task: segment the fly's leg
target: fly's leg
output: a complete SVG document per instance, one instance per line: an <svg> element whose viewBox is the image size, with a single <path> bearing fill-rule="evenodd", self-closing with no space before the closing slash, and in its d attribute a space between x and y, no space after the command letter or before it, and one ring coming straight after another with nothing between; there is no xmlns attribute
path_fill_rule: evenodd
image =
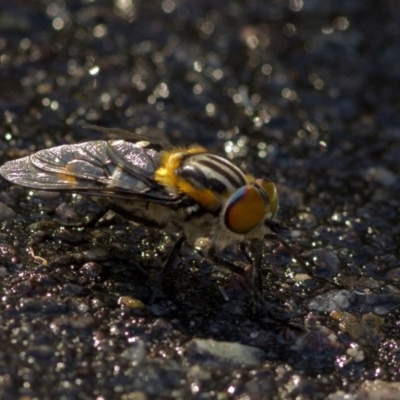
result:
<svg viewBox="0 0 400 400"><path fill-rule="evenodd" d="M164 274L168 272L171 268L173 265L174 261L178 258L180 258L180 251L185 240L185 238L184 237L180 237L174 244L166 260L163 265L162 272Z"/></svg>
<svg viewBox="0 0 400 400"><path fill-rule="evenodd" d="M88 222L85 226L89 227L93 227L110 211L111 211L121 216L126 219L136 223L140 225L143 225L150 228L163 228L163 224L160 224L154 221L151 221L147 219L143 218L139 216L133 215L124 209L114 204L109 204L93 216Z"/></svg>
<svg viewBox="0 0 400 400"><path fill-rule="evenodd" d="M180 260L180 251L185 240L185 237L180 237L174 244L167 258L163 264L161 268L161 272L159 272L154 278L153 276L152 282L154 286L153 294L151 300L152 304L158 296L159 297L163 292L162 288L167 274L171 269L174 264L175 260L179 258Z"/></svg>
<svg viewBox="0 0 400 400"><path fill-rule="evenodd" d="M180 237L174 244L167 258L161 267L161 272L155 275L149 277L149 273L140 266L140 270L145 272L149 278L151 286L154 288L151 299L152 304L156 298L161 296L163 292L163 283L168 272L173 265L175 260L180 257L180 252L182 245L185 241L184 237ZM135 223L151 228L160 229L164 227L164 225L151 220L146 219L136 215L133 215L124 209L114 204L109 204L93 216L86 225L86 227L94 227L107 213L111 211Z"/></svg>
<svg viewBox="0 0 400 400"><path fill-rule="evenodd" d="M304 326L289 322L281 317L267 304L260 288L261 267L262 251L262 241L257 241L250 244L252 254L250 255L246 248L243 253L251 263L254 263L253 268L256 272L249 278L243 269L216 255L214 249L210 249L208 256L209 259L217 264L217 266L230 272L235 273L243 277L246 282L252 290L252 310L254 313L261 308L265 312L267 313L272 320L297 331L305 331Z"/></svg>
<svg viewBox="0 0 400 400"><path fill-rule="evenodd" d="M109 206L108 206L101 209L89 218L84 224L85 227L90 228L94 228L101 219L105 217L105 216L110 210Z"/></svg>
<svg viewBox="0 0 400 400"><path fill-rule="evenodd" d="M151 220L146 219L136 215L132 215L131 213L120 207L114 204L110 204L105 206L93 215L89 217L89 219L82 223L74 223L62 222L62 226L71 227L81 227L94 228L101 219L110 211L121 216L126 219L141 225L151 228L156 228L160 229L164 227L164 225Z"/></svg>
<svg viewBox="0 0 400 400"><path fill-rule="evenodd" d="M246 245L242 243L240 246L240 249L247 259L252 266L251 279L254 285L258 288L259 292L263 293L263 286L262 263L262 258L263 244L260 240L256 239L251 241L249 245L249 250Z"/></svg>
<svg viewBox="0 0 400 400"><path fill-rule="evenodd" d="M228 272L237 274L243 278L251 289L253 295L256 302L263 307L268 308L262 293L262 288L260 291L259 281L257 285L252 271L252 276L249 278L243 269L243 268L239 267L225 259L217 255L214 249L210 249L208 256L208 258L212 261L219 267L228 271ZM249 257L249 255L245 253L246 257ZM252 261L250 257L250 260L253 264L253 259ZM256 268L258 269L258 265ZM261 284L262 287L262 281Z"/></svg>
<svg viewBox="0 0 400 400"><path fill-rule="evenodd" d="M76 222L60 221L60 225L64 227L71 228L94 228L99 221L110 211L110 209L107 205L107 207L102 208L97 212L93 215L88 218L87 219L87 216L83 222Z"/></svg>
<svg viewBox="0 0 400 400"><path fill-rule="evenodd" d="M149 273L141 267L139 267L149 278L151 282L151 285L154 289L151 300L152 303L162 292L163 283L168 272L173 265L175 260L180 257L180 251L185 239L184 237L180 237L174 244L161 268L161 272L152 277L149 277ZM151 228L160 229L164 227L164 225L151 220L146 219L136 215L133 215L124 209L114 204L109 204L94 215L90 219L85 225L86 227L93 228L107 213L111 211L135 223Z"/></svg>
<svg viewBox="0 0 400 400"><path fill-rule="evenodd" d="M328 279L321 277L315 276L312 271L302 258L289 244L286 240L276 233L265 235L266 240L274 240L280 242L282 245L296 261L307 275L308 275L314 280L318 282L328 284L333 286L339 289L343 289L344 287Z"/></svg>
<svg viewBox="0 0 400 400"><path fill-rule="evenodd" d="M263 243L259 240L253 240L250 245L252 250L254 261L252 273L254 283L259 289L262 294L263 291L263 280L264 282L262 271L262 263Z"/></svg>

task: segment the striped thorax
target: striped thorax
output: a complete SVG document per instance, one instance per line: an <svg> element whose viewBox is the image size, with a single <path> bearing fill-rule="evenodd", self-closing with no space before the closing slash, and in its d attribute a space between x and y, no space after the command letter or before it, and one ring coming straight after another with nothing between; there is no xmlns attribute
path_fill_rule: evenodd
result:
<svg viewBox="0 0 400 400"><path fill-rule="evenodd" d="M212 239L215 247L219 248L251 238L260 238L270 231L264 223L266 219L272 219L277 211L278 206L277 193L273 183L262 180L256 180L250 174L246 174L239 168L225 158L207 152L204 148L197 146L187 148L175 149L164 153L161 158L161 165L155 173L155 179L170 191L179 195L184 195L194 200L194 204L186 209L186 215L182 225L188 239L193 242L197 237L208 237Z"/></svg>

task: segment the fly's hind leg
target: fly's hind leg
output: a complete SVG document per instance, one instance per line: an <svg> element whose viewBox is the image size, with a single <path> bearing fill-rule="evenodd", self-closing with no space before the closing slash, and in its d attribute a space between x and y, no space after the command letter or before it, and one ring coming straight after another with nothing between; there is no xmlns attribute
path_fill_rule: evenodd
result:
<svg viewBox="0 0 400 400"><path fill-rule="evenodd" d="M136 215L133 215L121 207L114 204L109 204L102 209L97 213L91 217L89 221L84 226L90 227L94 227L107 213L111 211L121 216L126 219L141 225L151 228L163 228L164 225L141 217Z"/></svg>
<svg viewBox="0 0 400 400"><path fill-rule="evenodd" d="M105 217L105 216L110 210L109 206L107 206L101 209L84 222L84 227L90 228L94 228L101 219Z"/></svg>
<svg viewBox="0 0 400 400"><path fill-rule="evenodd" d="M150 283L153 289L151 300L152 304L157 297L162 297L163 290L163 285L166 275L173 265L176 259L180 258L180 251L185 239L181 236L174 244L160 270L162 271L152 276L147 273L149 277ZM164 227L164 224L155 222L155 221L146 219L136 215L133 215L124 209L114 204L109 204L104 211L103 209L103 215L99 214L100 220L109 210L131 221L149 228L160 229ZM93 221L95 225L99 219L97 221Z"/></svg>
<svg viewBox="0 0 400 400"><path fill-rule="evenodd" d="M103 207L83 222L76 223L62 222L62 225L68 227L75 227L94 228L98 224L100 220L104 218L110 211L121 216L126 219L141 225L152 228L162 228L163 225L137 216L133 215L124 209L114 204L110 204Z"/></svg>
<svg viewBox="0 0 400 400"><path fill-rule="evenodd" d="M149 277L150 283L153 289L153 293L151 299L152 304L157 297L162 297L163 290L163 283L168 272L174 264L176 259L180 258L180 251L185 239L184 237L180 237L174 244L169 253L166 260L164 262L161 267L161 271L155 275L151 276L147 273L146 273ZM160 229L164 227L164 224L149 220L136 215L133 215L124 209L114 204L110 204L93 217L91 219L87 226L94 227L99 220L105 216L107 212L111 211L133 222L151 228Z"/></svg>

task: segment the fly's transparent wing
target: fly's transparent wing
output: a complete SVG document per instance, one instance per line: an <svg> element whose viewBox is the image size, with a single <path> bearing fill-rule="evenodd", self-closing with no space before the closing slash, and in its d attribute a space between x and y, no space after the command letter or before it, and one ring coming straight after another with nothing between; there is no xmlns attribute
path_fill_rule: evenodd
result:
<svg viewBox="0 0 400 400"><path fill-rule="evenodd" d="M30 156L6 163L0 169L0 175L13 183L30 188L44 190L80 192L90 195L117 197L121 198L144 197L150 201L174 199L176 198L153 180L153 175L159 164L160 160L159 152L153 149L146 149L146 142L133 143L122 140L113 140L109 141L94 141L73 145L64 145L40 151Z"/></svg>

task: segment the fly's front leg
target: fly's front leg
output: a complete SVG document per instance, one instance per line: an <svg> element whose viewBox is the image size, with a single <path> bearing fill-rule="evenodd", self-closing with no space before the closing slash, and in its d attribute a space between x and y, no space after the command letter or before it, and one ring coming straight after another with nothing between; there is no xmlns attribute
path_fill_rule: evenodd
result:
<svg viewBox="0 0 400 400"><path fill-rule="evenodd" d="M303 259L287 241L281 236L280 237L277 233L273 233L265 236L265 238L269 240L275 240L279 241L282 245L289 253L292 257L298 263L305 273L311 277L314 280L318 282L328 284L333 286L339 289L343 289L344 287L329 279L321 277L315 276L312 270L306 263Z"/></svg>
<svg viewBox="0 0 400 400"><path fill-rule="evenodd" d="M248 248L243 243L240 247L241 250L252 265L251 278L254 285L262 294L263 290L263 286L262 263L262 259L263 245L262 241L258 240L259 239L254 239L249 243ZM248 249L250 251L250 255L249 253Z"/></svg>
<svg viewBox="0 0 400 400"><path fill-rule="evenodd" d="M253 295L256 299L258 303L264 307L267 307L267 305L260 289L255 282L255 279L252 271L252 276L249 278L244 269L239 267L223 258L217 255L214 248L210 248L208 255L208 258L212 261L219 267L233 273L240 275L246 282L251 289ZM247 253L245 253L246 257L253 263L253 262ZM261 263L261 254L259 260Z"/></svg>

